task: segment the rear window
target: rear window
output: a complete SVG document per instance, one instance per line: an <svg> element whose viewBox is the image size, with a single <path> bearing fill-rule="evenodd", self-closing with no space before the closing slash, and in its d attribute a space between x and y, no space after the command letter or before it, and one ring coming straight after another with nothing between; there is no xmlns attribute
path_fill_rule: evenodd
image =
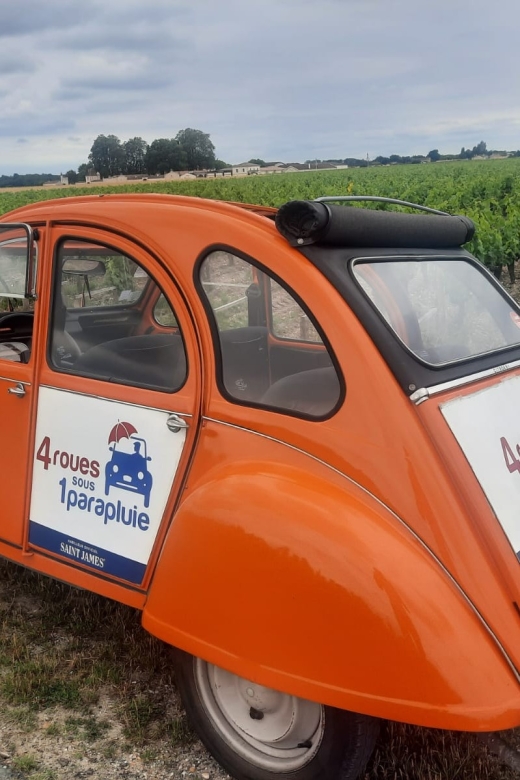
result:
<svg viewBox="0 0 520 780"><path fill-rule="evenodd" d="M421 360L436 366L481 355L520 344L520 315L518 307L488 274L476 264L458 259L425 258L416 260L408 259L357 260L353 265L353 274L361 289L401 341Z"/></svg>

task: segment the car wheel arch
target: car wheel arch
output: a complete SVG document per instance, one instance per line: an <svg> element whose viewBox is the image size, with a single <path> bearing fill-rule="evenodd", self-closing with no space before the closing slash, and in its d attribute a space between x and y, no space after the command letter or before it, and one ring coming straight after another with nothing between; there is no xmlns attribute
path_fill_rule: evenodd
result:
<svg viewBox="0 0 520 780"><path fill-rule="evenodd" d="M201 483L181 503L165 541L143 613L143 627L167 642L244 677L255 677L263 684L329 705L381 717L392 717L433 726L452 718L453 727L470 728L479 708L493 707L494 695L488 690L475 690L474 674L492 665L506 690L515 681L503 655L475 609L433 555L407 527L379 503L351 483L342 489L335 483L263 462L257 469L226 468Z"/></svg>

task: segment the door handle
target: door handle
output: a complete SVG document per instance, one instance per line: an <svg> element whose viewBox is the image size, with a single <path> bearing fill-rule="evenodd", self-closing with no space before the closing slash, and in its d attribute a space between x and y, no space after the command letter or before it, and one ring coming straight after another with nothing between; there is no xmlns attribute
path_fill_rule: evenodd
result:
<svg viewBox="0 0 520 780"><path fill-rule="evenodd" d="M9 393L21 398L25 396L26 395L26 391L24 386L22 383L18 383L15 387L12 387L8 388L8 393Z"/></svg>
<svg viewBox="0 0 520 780"><path fill-rule="evenodd" d="M176 433L183 429L187 429L189 426L188 422L180 416L176 414L172 414L168 416L166 423L168 428L171 432Z"/></svg>

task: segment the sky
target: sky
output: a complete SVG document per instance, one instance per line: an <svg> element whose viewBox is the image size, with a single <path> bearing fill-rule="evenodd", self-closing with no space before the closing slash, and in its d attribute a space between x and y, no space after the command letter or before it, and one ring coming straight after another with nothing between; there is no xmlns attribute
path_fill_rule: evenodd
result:
<svg viewBox="0 0 520 780"><path fill-rule="evenodd" d="M441 153L456 152L485 140L489 149L520 149L520 3L516 0L287 0L16 0L0 0L0 174L39 172L60 173L86 162L95 137L114 133L123 142L138 135L149 143L158 138L173 138L181 128L193 127L211 135L217 157L233 165L257 157L269 161L300 162L312 159L423 154L437 147Z"/></svg>

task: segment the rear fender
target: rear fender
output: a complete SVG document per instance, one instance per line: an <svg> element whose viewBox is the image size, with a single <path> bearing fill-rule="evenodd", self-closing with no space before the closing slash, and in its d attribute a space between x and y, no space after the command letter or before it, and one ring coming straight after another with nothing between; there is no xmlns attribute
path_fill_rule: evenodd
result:
<svg viewBox="0 0 520 780"><path fill-rule="evenodd" d="M266 462L240 467L225 466L185 498L176 515L162 551L143 614L143 626L164 641L261 684L331 706L432 727L488 730L511 727L520 723L520 706L517 681L506 657L477 613L439 562L397 517L359 487L345 480L344 487L295 468Z"/></svg>

